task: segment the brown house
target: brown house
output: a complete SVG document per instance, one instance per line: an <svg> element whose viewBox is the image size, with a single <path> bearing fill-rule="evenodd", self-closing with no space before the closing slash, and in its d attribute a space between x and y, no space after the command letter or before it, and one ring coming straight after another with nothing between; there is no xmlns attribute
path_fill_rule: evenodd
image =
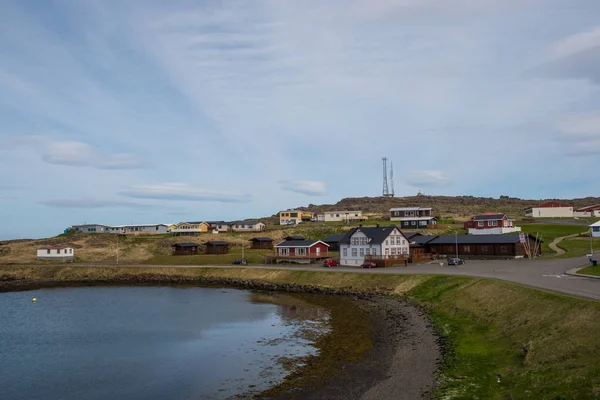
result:
<svg viewBox="0 0 600 400"><path fill-rule="evenodd" d="M173 252L172 255L196 255L198 254L199 246L197 243L178 243L172 245Z"/></svg>
<svg viewBox="0 0 600 400"><path fill-rule="evenodd" d="M257 237L250 240L252 244L252 249L273 249L273 239L266 237Z"/></svg>
<svg viewBox="0 0 600 400"><path fill-rule="evenodd" d="M424 246L427 253L442 255L446 255L450 257L456 256L458 244L458 256L462 258L514 258L527 257L531 256L536 257L541 255L541 246L542 240L531 235L523 234L485 234L483 235L453 235L431 236L431 238L424 236L417 238L416 242Z"/></svg>
<svg viewBox="0 0 600 400"><path fill-rule="evenodd" d="M211 241L204 243L205 247L205 254L227 254L229 251L230 243L225 241Z"/></svg>

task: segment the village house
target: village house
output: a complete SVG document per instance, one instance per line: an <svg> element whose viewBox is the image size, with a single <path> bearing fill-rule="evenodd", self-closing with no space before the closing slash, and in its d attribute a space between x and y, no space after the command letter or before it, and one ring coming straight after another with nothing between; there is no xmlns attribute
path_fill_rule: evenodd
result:
<svg viewBox="0 0 600 400"><path fill-rule="evenodd" d="M485 235L446 235L434 236L436 235L413 237L412 242L415 247L422 247L425 253L431 254L438 257L457 257L457 244L458 246L458 257L469 259L517 258L529 257L530 255L534 257L542 255L541 246L542 240L531 235L527 234L506 234L502 235L494 234L487 234Z"/></svg>
<svg viewBox="0 0 600 400"><path fill-rule="evenodd" d="M224 221L204 221L209 225L207 230L213 233L217 233L228 232L231 228L230 223L228 223Z"/></svg>
<svg viewBox="0 0 600 400"><path fill-rule="evenodd" d="M175 228L170 231L176 236L190 236L195 235L199 233L204 233L208 232L209 226L206 222L202 221L195 222L182 222L178 224Z"/></svg>
<svg viewBox="0 0 600 400"><path fill-rule="evenodd" d="M376 227L362 227L354 228L347 233L339 242L340 252L340 265L355 266L361 265L364 261L366 256L376 256L381 259L392 258L407 259L409 255L409 246L410 242L397 226L378 226Z"/></svg>
<svg viewBox="0 0 600 400"><path fill-rule="evenodd" d="M106 233L107 231L108 226L99 224L84 224L82 225L73 225L72 224L71 229L77 232L86 233Z"/></svg>
<svg viewBox="0 0 600 400"><path fill-rule="evenodd" d="M204 242L205 248L205 254L228 254L231 243L224 241L209 241L205 243Z"/></svg>
<svg viewBox="0 0 600 400"><path fill-rule="evenodd" d="M573 213L574 217L592 218L596 217L600 217L600 205L594 205L592 206L584 207L579 209L575 209Z"/></svg>
<svg viewBox="0 0 600 400"><path fill-rule="evenodd" d="M399 227L402 229L426 229L428 226L437 224L437 218L433 217L432 212L432 208L412 207L404 207L402 208L394 208L390 209L390 221L400 221Z"/></svg>
<svg viewBox="0 0 600 400"><path fill-rule="evenodd" d="M317 215L317 221L322 222L344 222L363 221L369 219L363 216L362 211L328 211L321 214Z"/></svg>
<svg viewBox="0 0 600 400"><path fill-rule="evenodd" d="M259 221L237 221L231 223L231 230L235 232L260 232L266 230L266 225Z"/></svg>
<svg viewBox="0 0 600 400"><path fill-rule="evenodd" d="M55 246L47 246L41 247L37 249L37 260L66 261L74 261L74 248L69 246L53 245Z"/></svg>
<svg viewBox="0 0 600 400"><path fill-rule="evenodd" d="M199 250L199 245L196 243L189 242L185 243L178 243L174 244L171 246L173 250L171 255L197 255Z"/></svg>
<svg viewBox="0 0 600 400"><path fill-rule="evenodd" d="M314 213L306 211L294 210L288 210L279 212L279 217L280 225L296 225L304 221L314 221L315 217Z"/></svg>
<svg viewBox="0 0 600 400"><path fill-rule="evenodd" d="M505 214L495 213L486 213L473 217L471 220L464 223L464 228L467 229L470 235L493 234L502 234L520 232L522 228L514 226L514 220L509 218Z"/></svg>
<svg viewBox="0 0 600 400"><path fill-rule="evenodd" d="M310 263L314 261L328 257L328 245L320 240L286 240L274 246L276 250L274 257L276 262L282 262L289 261L301 263Z"/></svg>
<svg viewBox="0 0 600 400"><path fill-rule="evenodd" d="M250 240L251 244L252 242L251 249L273 249L273 239L268 237L257 237Z"/></svg>
<svg viewBox="0 0 600 400"><path fill-rule="evenodd" d="M596 237L600 238L600 221L599 221L595 223L590 225L590 226L592 237Z"/></svg>
<svg viewBox="0 0 600 400"><path fill-rule="evenodd" d="M329 250L332 251L339 251L339 244L342 239L345 235L346 234L333 234L321 240L324 242L329 245Z"/></svg>
<svg viewBox="0 0 600 400"><path fill-rule="evenodd" d="M573 218L574 214L573 207L570 205L556 201L551 201L540 204L536 207L530 207L525 209L525 217L542 218Z"/></svg>
<svg viewBox="0 0 600 400"><path fill-rule="evenodd" d="M130 235L147 235L164 234L168 233L168 226L164 224L135 224L132 225L107 226L105 230L109 233L121 234Z"/></svg>

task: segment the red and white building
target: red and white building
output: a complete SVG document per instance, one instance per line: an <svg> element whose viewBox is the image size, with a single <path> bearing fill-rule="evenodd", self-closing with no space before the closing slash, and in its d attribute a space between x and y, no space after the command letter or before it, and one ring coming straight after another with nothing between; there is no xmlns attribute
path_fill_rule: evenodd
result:
<svg viewBox="0 0 600 400"><path fill-rule="evenodd" d="M585 207L578 209L574 210L573 215L574 213L574 217L600 217L600 205L594 205L592 206Z"/></svg>
<svg viewBox="0 0 600 400"><path fill-rule="evenodd" d="M522 228L514 226L514 219L508 218L505 214L493 213L485 213L485 214L473 217L471 220L464 223L464 228L468 230L468 234L472 235L495 234L500 234L520 232Z"/></svg>
<svg viewBox="0 0 600 400"><path fill-rule="evenodd" d="M538 218L573 218L574 214L573 206L563 203L556 201L551 201L540 204L536 207L532 207L525 209L525 216L529 217Z"/></svg>
<svg viewBox="0 0 600 400"><path fill-rule="evenodd" d="M285 262L310 263L314 261L328 257L328 253L329 245L322 241L318 240L286 240L276 245L275 246L275 256L276 262Z"/></svg>
<svg viewBox="0 0 600 400"><path fill-rule="evenodd" d="M37 249L37 259L40 260L65 261L70 261L74 260L74 251L73 247L56 245L54 246L48 246L42 247Z"/></svg>

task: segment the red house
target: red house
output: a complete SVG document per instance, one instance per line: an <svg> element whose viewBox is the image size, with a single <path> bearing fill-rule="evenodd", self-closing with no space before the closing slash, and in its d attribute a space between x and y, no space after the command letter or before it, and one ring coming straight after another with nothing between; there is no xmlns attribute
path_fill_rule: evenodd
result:
<svg viewBox="0 0 600 400"><path fill-rule="evenodd" d="M276 252L274 256L277 262L281 262L285 261L303 263L310 263L328 257L328 253L329 245L319 240L286 240L278 244L275 247Z"/></svg>
<svg viewBox="0 0 600 400"><path fill-rule="evenodd" d="M514 220L508 217L504 214L496 213L485 213L485 214L473 217L471 220L464 223L464 228L468 230L469 234L501 234L518 232L522 229L514 226Z"/></svg>

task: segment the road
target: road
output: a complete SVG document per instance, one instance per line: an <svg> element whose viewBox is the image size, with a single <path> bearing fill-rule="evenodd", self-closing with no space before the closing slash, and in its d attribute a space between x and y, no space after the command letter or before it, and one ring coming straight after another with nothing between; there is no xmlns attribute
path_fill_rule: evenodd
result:
<svg viewBox="0 0 600 400"><path fill-rule="evenodd" d="M582 277L566 275L565 271L590 264L586 257L577 257L566 259L551 259L553 258L531 260L527 259L511 260L470 260L465 264L456 267L436 264L421 264L404 267L379 268L375 269L363 269L355 267L334 267L326 270L333 272L345 272L391 274L440 274L490 278L502 280L540 289L548 291L561 293L575 297L592 299L600 301L600 279ZM250 265L246 266L234 265L123 265L121 266L149 267L206 268L255 268L324 271L325 270L320 264L303 266L295 265Z"/></svg>

